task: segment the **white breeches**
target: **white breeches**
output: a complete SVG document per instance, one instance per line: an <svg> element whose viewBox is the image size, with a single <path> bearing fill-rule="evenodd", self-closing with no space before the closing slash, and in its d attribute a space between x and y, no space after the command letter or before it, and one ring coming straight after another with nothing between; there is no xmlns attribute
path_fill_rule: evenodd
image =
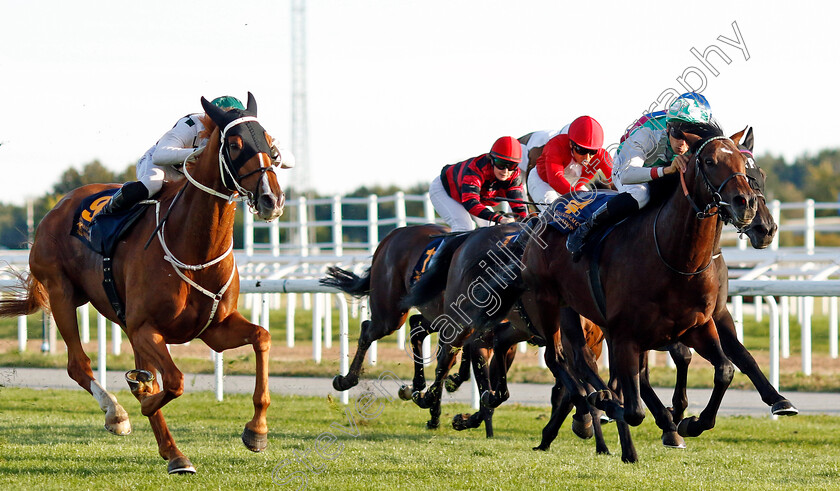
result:
<svg viewBox="0 0 840 491"><path fill-rule="evenodd" d="M477 225L482 228L493 224L492 222L473 216L466 210L462 204L458 202L449 195L442 184L440 176L437 176L431 183L429 192L431 201L435 210L450 227L453 232L462 231L469 231L475 229Z"/></svg>

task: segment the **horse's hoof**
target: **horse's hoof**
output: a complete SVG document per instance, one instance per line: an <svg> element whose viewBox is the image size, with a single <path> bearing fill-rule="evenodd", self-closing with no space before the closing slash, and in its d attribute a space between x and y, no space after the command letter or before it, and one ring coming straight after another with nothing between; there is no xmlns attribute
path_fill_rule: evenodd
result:
<svg viewBox="0 0 840 491"><path fill-rule="evenodd" d="M537 451L548 451L550 447L549 445L545 445L545 446L541 444L542 445L540 445L536 447L532 447L532 450Z"/></svg>
<svg viewBox="0 0 840 491"><path fill-rule="evenodd" d="M129 435L132 431L132 427L129 420L127 419L113 424L105 423L104 428L113 434L120 436L124 436Z"/></svg>
<svg viewBox="0 0 840 491"><path fill-rule="evenodd" d="M430 430L436 430L440 427L440 422L435 420L428 420L426 424L426 428Z"/></svg>
<svg viewBox="0 0 840 491"><path fill-rule="evenodd" d="M116 403L113 407L106 412L106 416L105 429L114 434L120 436L124 436L129 434L132 432L132 428L128 414L122 406Z"/></svg>
<svg viewBox="0 0 840 491"><path fill-rule="evenodd" d="M260 434L253 431L246 427L245 426L241 438L243 443L248 449L254 452L261 452L265 450L267 446L267 434Z"/></svg>
<svg viewBox="0 0 840 491"><path fill-rule="evenodd" d="M464 413L462 414L457 414L453 417L452 424L453 429L457 431L461 431L465 430L469 428L468 423L471 415Z"/></svg>
<svg viewBox="0 0 840 491"><path fill-rule="evenodd" d="M594 434L591 415L586 414L579 418L578 415L573 415L572 430L579 438L584 439L592 438Z"/></svg>
<svg viewBox="0 0 840 491"><path fill-rule="evenodd" d="M602 425L614 422L614 419L611 418L604 413L601 413L599 417L600 422Z"/></svg>
<svg viewBox="0 0 840 491"><path fill-rule="evenodd" d="M675 432L663 432L662 438L662 442L665 447L670 448L684 449L686 446L685 442L682 436L681 436Z"/></svg>
<svg viewBox="0 0 840 491"><path fill-rule="evenodd" d="M169 461L168 466L168 474L195 474L196 470L188 458L184 456L180 456L173 459Z"/></svg>
<svg viewBox="0 0 840 491"><path fill-rule="evenodd" d="M796 415L799 413L798 409L789 401L784 399L774 404L771 408L771 411L773 415L791 416Z"/></svg>
<svg viewBox="0 0 840 491"><path fill-rule="evenodd" d="M413 391L411 387L407 385L402 385L398 391L398 395L400 399L407 401L412 400L412 397Z"/></svg>
<svg viewBox="0 0 840 491"><path fill-rule="evenodd" d="M446 379L444 384L446 391L450 393L454 392L458 390L462 383L461 379L459 374L453 374Z"/></svg>
<svg viewBox="0 0 840 491"><path fill-rule="evenodd" d="M677 430L678 434L683 437L695 437L699 435L703 431L692 434L689 428L690 424L697 424L697 418L692 416L693 417L686 418L680 421L678 425Z"/></svg>
<svg viewBox="0 0 840 491"><path fill-rule="evenodd" d="M153 390L153 385L152 383L155 379L155 375L146 370L138 369L133 369L125 373L125 378L132 393L136 396L138 396L144 393L151 393Z"/></svg>

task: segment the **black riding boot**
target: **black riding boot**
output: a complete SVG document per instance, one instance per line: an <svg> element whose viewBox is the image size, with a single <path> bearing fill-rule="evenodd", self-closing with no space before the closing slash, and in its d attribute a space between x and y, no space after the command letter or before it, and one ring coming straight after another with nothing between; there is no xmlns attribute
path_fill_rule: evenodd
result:
<svg viewBox="0 0 840 491"><path fill-rule="evenodd" d="M594 212L592 216L568 236L566 245L568 250L572 253L573 261L576 262L580 259L582 253L582 249L587 240L595 230L603 226L618 222L635 212L639 209L637 201L628 193L621 193Z"/></svg>
<svg viewBox="0 0 840 491"><path fill-rule="evenodd" d="M102 208L101 214L114 214L129 210L132 207L139 202L148 198L148 191L145 185L139 181L133 181L124 184L116 193L108 203Z"/></svg>

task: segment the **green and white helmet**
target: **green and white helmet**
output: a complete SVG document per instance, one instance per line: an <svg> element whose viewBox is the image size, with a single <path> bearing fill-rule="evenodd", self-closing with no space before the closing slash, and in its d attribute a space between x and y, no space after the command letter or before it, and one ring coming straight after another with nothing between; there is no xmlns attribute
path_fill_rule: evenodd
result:
<svg viewBox="0 0 840 491"><path fill-rule="evenodd" d="M709 123L711 120L711 110L706 98L699 94L688 92L690 93L683 94L670 105L666 114L666 123L670 123L675 120L690 123Z"/></svg>
<svg viewBox="0 0 840 491"><path fill-rule="evenodd" d="M232 109L245 110L244 106L240 100L234 97L230 96L222 96L215 98L210 103L222 109Z"/></svg>

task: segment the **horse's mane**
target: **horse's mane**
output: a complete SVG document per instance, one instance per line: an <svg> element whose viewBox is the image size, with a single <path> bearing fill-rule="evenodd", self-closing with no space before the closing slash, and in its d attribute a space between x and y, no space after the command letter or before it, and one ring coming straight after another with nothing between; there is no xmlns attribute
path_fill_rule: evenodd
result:
<svg viewBox="0 0 840 491"><path fill-rule="evenodd" d="M696 152L702 142L709 138L715 137L724 136L723 130L715 120L709 123L683 123L679 129L683 132L698 136L700 139L692 145L688 152L692 154Z"/></svg>
<svg viewBox="0 0 840 491"><path fill-rule="evenodd" d="M708 123L683 123L679 126L679 130L683 132L698 136L700 138L690 147L688 154L694 154L702 143L709 138L715 137L724 136L723 128L715 121ZM678 174L675 173L662 178L656 179L650 182L650 203L648 207L657 205L668 198L680 187L678 183Z"/></svg>
<svg viewBox="0 0 840 491"><path fill-rule="evenodd" d="M204 129L198 134L199 138L208 138L208 140L217 126L207 114L202 114L199 118L204 127Z"/></svg>

